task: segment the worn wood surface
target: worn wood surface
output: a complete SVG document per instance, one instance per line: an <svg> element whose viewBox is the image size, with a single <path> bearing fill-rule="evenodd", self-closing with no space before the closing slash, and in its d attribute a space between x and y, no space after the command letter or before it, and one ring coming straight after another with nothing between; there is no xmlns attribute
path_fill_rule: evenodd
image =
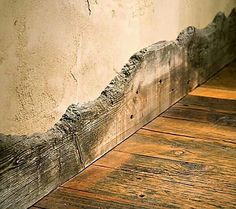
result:
<svg viewBox="0 0 236 209"><path fill-rule="evenodd" d="M209 79L223 67L235 59L236 53L236 37L232 34L236 33L236 10L234 9L227 19L223 13L218 13L211 24L203 29L197 29L193 27L189 27L181 32L176 41L167 42L163 41L146 48L132 56L128 64L124 66L121 72L106 88L98 99L90 103L86 104L81 108L75 107L66 113L63 121L56 126L63 130L65 126L65 121L76 128L77 134L77 143L81 153L81 159L86 167L140 128L149 122L183 97L189 92ZM81 115L79 121L72 115Z"/></svg>
<svg viewBox="0 0 236 209"><path fill-rule="evenodd" d="M236 84L235 77L236 79L236 74L235 70L236 66L236 62L233 62L231 65L224 69L221 73L214 77L214 79L210 79L207 83L202 85L194 91L189 93L190 95L197 96L214 98L219 99L227 99L232 101L236 100L236 91L235 93Z"/></svg>
<svg viewBox="0 0 236 209"><path fill-rule="evenodd" d="M83 167L77 154L77 150L75 142L69 138L63 138L59 132L56 138L54 133L52 136L49 131L47 134L39 136L36 135L26 140L22 137L19 141L13 140L9 137L4 138L5 142L5 147L1 146L1 154L0 164L1 162L0 178L1 208L26 208L32 200L33 201L39 197L46 194L79 172ZM25 199L30 201L26 203ZM48 138L51 140L44 140Z"/></svg>
<svg viewBox="0 0 236 209"><path fill-rule="evenodd" d="M236 99L211 97L200 94L193 96L195 91L199 92L197 88L192 94L187 96L166 111L160 116L145 126L81 173L38 202L35 206L46 209L77 208L236 208ZM234 62L203 86L213 86L216 90L218 84L220 89L236 92L236 86L227 83L224 88L223 82L233 76L236 80L236 66Z"/></svg>
<svg viewBox="0 0 236 209"><path fill-rule="evenodd" d="M164 111L199 85L203 83L236 58L236 12L234 8L227 19L223 13L218 13L211 23L203 29L197 29L191 26L183 30L175 41L161 41L143 49L133 55L117 75L104 90L98 98L93 101L83 104L71 104L62 117L48 132L31 136L12 136L0 135L0 208L25 208L31 205L59 185L70 178L95 161ZM210 113L206 116L199 109L199 116L190 110L187 114L172 112L147 126L144 128L165 133L169 132L189 136L194 132L201 132L200 138L211 138L215 140L228 142L233 144L234 136L234 117L230 118L223 112L219 115ZM220 91L228 92L227 100L234 98L233 90L227 90L228 86ZM216 123L224 127L221 131L216 127ZM188 120L188 113L194 116L193 120ZM184 125L176 124L180 121L186 121ZM216 89L212 87L204 86L201 88ZM209 89L205 96L212 94ZM181 132L184 126L187 133ZM198 137L198 133L190 137ZM200 92L194 94L203 96ZM207 125L209 129L202 130ZM211 118L208 123L207 118Z"/></svg>

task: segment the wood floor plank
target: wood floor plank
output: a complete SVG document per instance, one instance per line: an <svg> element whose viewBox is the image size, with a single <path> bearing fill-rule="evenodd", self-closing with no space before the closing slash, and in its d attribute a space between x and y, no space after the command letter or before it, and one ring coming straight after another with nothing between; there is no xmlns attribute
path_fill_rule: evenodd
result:
<svg viewBox="0 0 236 209"><path fill-rule="evenodd" d="M163 208L167 207L172 206L172 204L160 202L155 203L156 201L154 200L146 202L142 195L142 191L136 187L136 182L133 181L132 178L136 179L132 173L128 173L122 171L118 173L114 173L115 169L101 167L92 165L84 171L82 173L65 184L60 188L54 192L47 196L50 197L55 197L56 195L59 202L58 207L47 203L51 201L45 201L45 198L44 198L36 204L38 206L48 208L61 208L62 203L61 199L64 197L70 196L70 194L66 194L60 195L60 191L64 188L70 189L69 193L73 192L76 198L79 203L81 198L81 193L75 194L75 190L81 191L86 193L88 197L94 194L92 200L93 201L97 201L95 197L99 197L102 201L98 202L96 207L103 208L119 208L122 204L126 203L126 208L149 208L155 206L155 204L159 208ZM124 182L122 182L123 179L120 179L120 175L127 175L124 178ZM113 207L108 207L107 205L111 204L113 201ZM53 203L58 201L58 200L52 200ZM126 181L131 183L131 185L126 183ZM88 200L88 209L90 204ZM74 201L68 200L69 203ZM83 199L82 202L83 205Z"/></svg>
<svg viewBox="0 0 236 209"><path fill-rule="evenodd" d="M199 188L211 191L222 192L233 195L236 194L236 178L234 175L236 171L236 166L234 166L234 163L230 163L226 164L222 167L215 164L212 164L207 161L199 163L200 162L191 162L179 160L168 159L157 157L152 157L144 155L136 154L125 153L116 151L112 151L103 158L96 162L95 165L132 172L141 173L152 176L154 178L158 177L159 180L167 181L171 182L173 181L177 183L189 185L190 184L195 188ZM122 159L122 164L116 164L117 159Z"/></svg>
<svg viewBox="0 0 236 209"><path fill-rule="evenodd" d="M175 105L162 114L162 117L166 117L180 119L204 123L208 123L216 125L224 126L228 126L235 127L236 129L236 114L229 113L225 113L214 111L210 111L202 109L198 109L191 106L181 106Z"/></svg>
<svg viewBox="0 0 236 209"><path fill-rule="evenodd" d="M224 169L204 163L196 163L186 162L179 160L171 160L167 159L112 151L107 155L98 161L79 175L48 196L35 204L40 207L49 209L74 208L182 208L189 204L194 208L220 208L223 204L225 208L232 208L236 206L235 198L236 188L234 173L235 173L234 167L229 167ZM221 154L227 154L221 158L228 159L230 151L222 148ZM220 162L216 165L225 165L225 163ZM207 150L203 149L203 153Z"/></svg>
<svg viewBox="0 0 236 209"><path fill-rule="evenodd" d="M210 111L214 111L222 113L236 114L236 100L220 99L217 98L196 96L189 95L185 97L173 106L178 107L192 108L196 109Z"/></svg>
<svg viewBox="0 0 236 209"><path fill-rule="evenodd" d="M116 169L92 165L87 169L91 170L85 175L78 176L65 184L64 187L87 191L88 192L120 199L132 201L134 205L137 204L137 208L139 203L145 203L152 207L157 208L161 207L170 208L182 208L182 206L190 205L195 208L199 206L203 208L210 207L218 207L224 203L227 207L236 206L234 195L235 191L235 186L227 182L221 183L215 179L215 185L209 183L212 179L208 182L206 179L206 183L195 185L198 183L191 182L191 175L186 172L182 174L189 182L187 183L182 180L177 179L173 172L172 176L168 176L167 173L153 175L143 172L137 172L121 169ZM80 183L82 181L88 181L92 178L97 180L88 186L82 187ZM178 166L172 168L172 172L176 168L175 172L179 173L178 178L181 178L181 174ZM108 175L101 177L95 173L105 173ZM193 167L188 167L196 170L204 167ZM130 164L135 165L135 160L132 158ZM200 176L193 174L196 179L201 178L201 173ZM146 157L146 162L150 160Z"/></svg>
<svg viewBox="0 0 236 209"><path fill-rule="evenodd" d="M235 80L236 76L236 63L235 61L233 62L227 66L221 71L216 75L204 84L197 88L193 91L188 94L190 95L206 97L222 99L236 100L236 84Z"/></svg>
<svg viewBox="0 0 236 209"><path fill-rule="evenodd" d="M140 130L139 132L117 147L116 150L111 152L96 162L94 166L83 173L79 176L66 183L64 187L100 194L111 197L133 201L136 203L144 199L146 203L151 203L150 207L167 207L166 203L170 203L169 207L174 207L181 208L189 204L194 207L209 208L219 207L223 205L226 207L235 207L236 183L236 179L235 175L236 169L235 165L236 149L230 144L226 144L203 140L192 139L187 137L172 136L167 134L161 134L144 130ZM119 151L129 152L131 153L123 153ZM202 196L207 196L206 200ZM172 197L170 200L169 195Z"/></svg>
<svg viewBox="0 0 236 209"><path fill-rule="evenodd" d="M235 61L228 65L222 70L212 78L204 84L201 86L204 87L219 89L222 89L227 90L236 91L236 84L235 80L236 76L236 61Z"/></svg>
<svg viewBox="0 0 236 209"><path fill-rule="evenodd" d="M192 92L188 94L190 95L199 96L209 97L216 98L224 99L235 100L236 100L236 91L234 90L229 90L214 88L210 87L206 87L202 86L204 87L199 87Z"/></svg>
<svg viewBox="0 0 236 209"><path fill-rule="evenodd" d="M142 128L145 129L152 130L154 131L168 133L176 135L180 135L198 138L212 139L213 140L227 142L236 145L236 128L231 126L230 127L226 126L222 126L215 124L209 124L198 122L184 120L171 118L159 117L158 118L154 120Z"/></svg>
<svg viewBox="0 0 236 209"><path fill-rule="evenodd" d="M145 156L128 154L116 152L111 152L112 156L108 154L106 162L112 161L114 159L121 158L125 160L118 169L93 165L81 174L65 184L64 187L87 191L88 192L120 199L130 201L134 204L143 203L150 204L149 207L157 208L162 207L168 207L181 208L185 205L190 205L193 207L218 207L224 203L228 207L234 207L236 203L234 198L235 192L235 184L230 182L231 178L218 173L218 171L211 167L208 167L202 164L193 164L185 162L154 158ZM90 185L85 185L82 181L86 181ZM103 160L102 165L107 165ZM130 155L123 157L120 155Z"/></svg>
<svg viewBox="0 0 236 209"><path fill-rule="evenodd" d="M145 130L140 130L124 142L116 147L114 150L122 152L137 154L154 157L158 157L167 159L185 161L195 163L206 163L211 166L219 165L220 167L225 165L235 167L236 149L236 145L222 141L207 140L207 139L192 138L174 135L159 133L151 131ZM118 167L120 165L118 158L115 163ZM123 159L119 159L122 161L123 163Z"/></svg>
<svg viewBox="0 0 236 209"><path fill-rule="evenodd" d="M128 208L132 209L134 208L147 209L151 206L143 203L135 203L131 201L118 198L116 198L105 195L77 190L68 188L60 187L57 191L52 193L37 203L35 204L45 209L84 209L105 208L109 209L111 208L124 209Z"/></svg>

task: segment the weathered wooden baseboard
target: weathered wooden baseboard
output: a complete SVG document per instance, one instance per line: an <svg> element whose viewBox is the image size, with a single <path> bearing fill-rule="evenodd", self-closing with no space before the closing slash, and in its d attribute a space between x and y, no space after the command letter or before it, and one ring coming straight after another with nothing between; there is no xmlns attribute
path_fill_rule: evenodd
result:
<svg viewBox="0 0 236 209"><path fill-rule="evenodd" d="M45 133L28 136L13 136L0 134L0 208L27 208L59 185L78 173L112 148L164 111L194 88L207 80L224 66L236 58L236 10L234 9L227 19L223 13L218 13L211 24L201 30L193 27L189 27L180 33L176 41L159 42L142 50L131 57L128 64L124 66L119 75L116 76L96 100L82 105L70 105L66 112L55 126Z"/></svg>

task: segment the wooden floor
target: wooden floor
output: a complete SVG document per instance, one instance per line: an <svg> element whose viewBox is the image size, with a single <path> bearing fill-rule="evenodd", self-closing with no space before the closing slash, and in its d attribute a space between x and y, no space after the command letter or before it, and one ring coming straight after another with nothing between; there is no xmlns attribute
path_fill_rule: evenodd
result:
<svg viewBox="0 0 236 209"><path fill-rule="evenodd" d="M236 61L223 70L212 79L191 93L149 124L145 126L132 136L81 173L35 204L31 209L42 208L48 209L101 208L214 208L236 208Z"/></svg>

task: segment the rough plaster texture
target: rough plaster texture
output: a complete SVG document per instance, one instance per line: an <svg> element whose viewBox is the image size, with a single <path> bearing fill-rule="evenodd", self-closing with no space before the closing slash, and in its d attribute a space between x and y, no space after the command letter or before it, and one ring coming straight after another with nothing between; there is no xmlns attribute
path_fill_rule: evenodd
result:
<svg viewBox="0 0 236 209"><path fill-rule="evenodd" d="M190 91L207 80L226 65L236 59L236 10L235 8L227 19L221 11L205 29L197 29L191 26L182 31L175 41L161 41L143 49L133 55L119 73L102 92L98 98L82 105L71 104L62 117L53 128L44 133L27 136L17 136L0 134L0 208L27 208L49 192L82 170L115 146L172 105ZM226 124L232 119L223 117Z"/></svg>
<svg viewBox="0 0 236 209"><path fill-rule="evenodd" d="M231 9L236 6L236 0L113 0L70 0L66 1L60 0L23 0L19 1L13 0L0 0L0 121L0 133L27 134L48 130L59 119L69 105L73 103L81 103L95 99L122 67L131 54L139 49L158 41L175 39L178 33L185 27L191 25L201 28L209 23L218 11L224 11L227 16Z"/></svg>

